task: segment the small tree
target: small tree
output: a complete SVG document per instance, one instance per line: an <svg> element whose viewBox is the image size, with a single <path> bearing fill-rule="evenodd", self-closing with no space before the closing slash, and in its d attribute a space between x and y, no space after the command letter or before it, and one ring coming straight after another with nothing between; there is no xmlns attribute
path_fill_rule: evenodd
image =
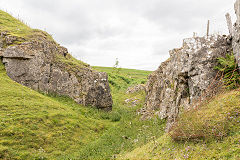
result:
<svg viewBox="0 0 240 160"><path fill-rule="evenodd" d="M121 68L119 66L119 61L117 57L115 63L113 67L115 72L118 73L120 72Z"/></svg>

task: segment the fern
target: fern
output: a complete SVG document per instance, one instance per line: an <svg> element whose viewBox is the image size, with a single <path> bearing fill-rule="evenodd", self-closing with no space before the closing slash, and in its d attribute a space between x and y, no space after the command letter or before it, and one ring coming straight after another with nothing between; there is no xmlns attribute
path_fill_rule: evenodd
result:
<svg viewBox="0 0 240 160"><path fill-rule="evenodd" d="M227 89L234 89L239 87L240 83L240 76L238 72L238 66L235 60L235 58L233 54L227 54L226 57L220 57L216 60L218 60L218 64L219 65L215 66L215 70L216 69L222 72L223 72L224 76L223 78L224 84Z"/></svg>

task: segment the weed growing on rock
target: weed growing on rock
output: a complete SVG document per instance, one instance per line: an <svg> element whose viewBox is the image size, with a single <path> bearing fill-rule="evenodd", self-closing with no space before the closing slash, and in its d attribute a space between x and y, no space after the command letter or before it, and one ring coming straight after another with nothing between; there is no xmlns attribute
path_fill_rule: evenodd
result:
<svg viewBox="0 0 240 160"><path fill-rule="evenodd" d="M227 89L235 89L239 87L240 83L240 76L238 72L238 69L237 64L235 60L235 56L232 54L227 54L226 57L219 57L218 60L218 65L214 68L216 69L222 72L223 72L224 77L223 78L224 84Z"/></svg>

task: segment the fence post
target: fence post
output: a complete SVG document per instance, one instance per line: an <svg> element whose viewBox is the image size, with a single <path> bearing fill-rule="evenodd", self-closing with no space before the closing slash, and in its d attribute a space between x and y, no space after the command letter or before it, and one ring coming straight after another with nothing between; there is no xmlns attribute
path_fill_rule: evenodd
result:
<svg viewBox="0 0 240 160"><path fill-rule="evenodd" d="M227 23L230 36L233 36L233 27L230 14L228 13L224 16L226 16L226 19Z"/></svg>
<svg viewBox="0 0 240 160"><path fill-rule="evenodd" d="M209 35L209 30L210 24L210 20L208 20L207 27L207 38Z"/></svg>
<svg viewBox="0 0 240 160"><path fill-rule="evenodd" d="M236 22L238 26L240 23L240 0L236 0L235 4L234 5L235 12L237 17L237 22Z"/></svg>

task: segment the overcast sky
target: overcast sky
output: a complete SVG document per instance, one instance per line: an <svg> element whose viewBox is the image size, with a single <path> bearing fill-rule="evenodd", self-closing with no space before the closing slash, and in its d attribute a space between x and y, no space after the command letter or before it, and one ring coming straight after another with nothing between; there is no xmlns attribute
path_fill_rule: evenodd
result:
<svg viewBox="0 0 240 160"><path fill-rule="evenodd" d="M227 34L227 27L225 19L225 13L230 12L233 19L235 19L233 8L235 0L37 0L0 0L0 8L21 19L33 28L36 28L44 30L51 34L57 42L66 47L73 56L94 66L108 66L112 67L115 63L117 57L119 60L119 65L124 68L131 68L149 70L155 70L164 61L169 57L169 50L180 47L184 38L191 37L195 31L199 36L205 36L207 21L209 19L211 24L210 29L211 33L218 33Z"/></svg>

